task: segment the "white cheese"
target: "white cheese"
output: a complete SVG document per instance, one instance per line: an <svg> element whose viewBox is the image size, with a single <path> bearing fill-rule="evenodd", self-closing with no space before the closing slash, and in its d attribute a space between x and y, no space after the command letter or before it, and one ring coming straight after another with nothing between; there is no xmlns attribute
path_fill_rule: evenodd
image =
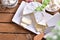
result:
<svg viewBox="0 0 60 40"><path fill-rule="evenodd" d="M34 14L36 21L38 24L46 26L46 22L45 22L43 13L45 12L37 12L35 13Z"/></svg>
<svg viewBox="0 0 60 40"><path fill-rule="evenodd" d="M29 3L25 6L25 7L23 11L23 15L29 14L35 11L36 7L41 6L41 3L37 2L31 2Z"/></svg>
<svg viewBox="0 0 60 40"><path fill-rule="evenodd" d="M22 18L22 22L23 22L27 24L31 24L32 22L29 18L23 17Z"/></svg>
<svg viewBox="0 0 60 40"><path fill-rule="evenodd" d="M21 23L21 26L26 27L27 25L28 24Z"/></svg>

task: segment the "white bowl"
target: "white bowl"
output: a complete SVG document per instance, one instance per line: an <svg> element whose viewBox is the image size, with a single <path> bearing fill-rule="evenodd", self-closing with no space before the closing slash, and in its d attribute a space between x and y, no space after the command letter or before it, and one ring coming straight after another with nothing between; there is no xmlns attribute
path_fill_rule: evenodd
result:
<svg viewBox="0 0 60 40"><path fill-rule="evenodd" d="M55 4L60 8L60 0L54 0Z"/></svg>
<svg viewBox="0 0 60 40"><path fill-rule="evenodd" d="M46 8L47 11L51 12L55 12L59 10L59 7L56 5L55 7L51 8L49 4ZM54 9L53 10L53 8L54 8Z"/></svg>
<svg viewBox="0 0 60 40"><path fill-rule="evenodd" d="M6 0L1 0L2 5L5 7L12 8L16 6L18 2L18 0L8 0L10 1Z"/></svg>

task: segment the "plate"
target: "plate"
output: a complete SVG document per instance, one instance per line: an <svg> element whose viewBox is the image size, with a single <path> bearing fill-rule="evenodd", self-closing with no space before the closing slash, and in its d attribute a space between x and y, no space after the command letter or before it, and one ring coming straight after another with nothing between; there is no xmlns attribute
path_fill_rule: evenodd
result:
<svg viewBox="0 0 60 40"><path fill-rule="evenodd" d="M36 34L40 34L40 32L37 32L33 25L34 24L27 25L29 26L23 26L19 23L21 23L21 20L23 12L24 7L28 4L29 3L27 3L23 1L22 2L16 12L12 20L13 22L17 24L22 26L24 28ZM48 21L52 16L53 18L53 16L47 13L43 13L45 17L45 21ZM28 16L27 16L28 18L30 17Z"/></svg>

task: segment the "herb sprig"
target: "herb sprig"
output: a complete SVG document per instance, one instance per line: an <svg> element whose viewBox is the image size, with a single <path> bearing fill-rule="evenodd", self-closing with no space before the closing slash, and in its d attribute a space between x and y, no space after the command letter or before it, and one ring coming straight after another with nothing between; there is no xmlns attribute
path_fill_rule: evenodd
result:
<svg viewBox="0 0 60 40"><path fill-rule="evenodd" d="M38 6L35 10L36 11L43 11L43 9L47 6L50 1L51 0L43 0L42 6Z"/></svg>

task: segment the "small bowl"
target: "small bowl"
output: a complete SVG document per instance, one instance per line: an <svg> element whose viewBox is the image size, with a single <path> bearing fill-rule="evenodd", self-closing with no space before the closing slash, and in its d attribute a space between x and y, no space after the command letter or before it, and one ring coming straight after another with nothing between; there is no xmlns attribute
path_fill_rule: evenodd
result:
<svg viewBox="0 0 60 40"><path fill-rule="evenodd" d="M18 2L18 0L8 0L10 1L6 0L1 0L1 4L5 7L12 8L16 6Z"/></svg>
<svg viewBox="0 0 60 40"><path fill-rule="evenodd" d="M54 0L54 2L60 9L60 0Z"/></svg>
<svg viewBox="0 0 60 40"><path fill-rule="evenodd" d="M50 5L48 5L45 10L47 10L45 11L53 15L57 13L55 12L59 12L59 8L60 9L57 5L51 8Z"/></svg>

